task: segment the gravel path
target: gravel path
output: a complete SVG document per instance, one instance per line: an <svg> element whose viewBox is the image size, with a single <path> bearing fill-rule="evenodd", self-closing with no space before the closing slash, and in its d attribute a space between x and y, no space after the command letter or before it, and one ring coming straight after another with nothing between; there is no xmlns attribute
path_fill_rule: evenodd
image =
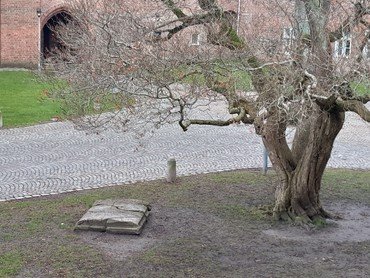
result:
<svg viewBox="0 0 370 278"><path fill-rule="evenodd" d="M87 135L83 132L75 130L70 122L64 123L52 123L22 128L0 130L0 201L33 197L107 186L112 185L133 183L137 181L159 179L165 177L167 158L174 157L177 161L179 175L184 175L240 169L262 167L262 148L261 139L254 133L252 126L210 127L192 126L186 134L177 126L167 126L160 129L156 134L140 143L132 134L125 134L108 131L100 135ZM337 140L328 166L334 168L351 168L370 169L370 125L355 115L348 113L346 123Z"/></svg>

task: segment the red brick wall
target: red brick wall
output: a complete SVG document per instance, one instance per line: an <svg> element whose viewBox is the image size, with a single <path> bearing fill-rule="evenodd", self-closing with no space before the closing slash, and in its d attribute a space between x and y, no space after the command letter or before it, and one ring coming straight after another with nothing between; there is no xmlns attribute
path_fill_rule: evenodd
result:
<svg viewBox="0 0 370 278"><path fill-rule="evenodd" d="M47 20L56 13L66 9L65 1L61 0L0 0L0 67L18 67L36 68L39 62L39 58L40 54L39 47L40 32L39 21L40 21L41 30ZM140 3L140 1L134 0L130 5L140 11L144 7ZM230 0L226 1L228 8L239 0ZM43 11L40 20L37 16L37 10L39 7ZM192 3L188 4L189 11L196 0L191 0Z"/></svg>
<svg viewBox="0 0 370 278"><path fill-rule="evenodd" d="M62 1L54 0L1 0L0 42L0 67L17 66L33 68L37 67L39 59L39 20L36 11L40 6L41 1L42 15L40 21L47 19L54 11L60 7Z"/></svg>
<svg viewBox="0 0 370 278"><path fill-rule="evenodd" d="M25 0L11 1L13 0L1 0L1 65L3 66L20 64L19 65L34 63L36 61L35 52L37 52L37 18L35 6L35 3Z"/></svg>
<svg viewBox="0 0 370 278"><path fill-rule="evenodd" d="M68 10L63 0L0 0L1 5L0 16L0 67L11 66L21 66L35 68L39 61L39 19L42 27L47 21L54 14L63 10ZM240 33L247 38L249 42L256 41L256 38L266 36L280 38L283 27L288 27L289 23L284 16L284 7L277 9L265 8L264 3L270 4L275 1L251 0L242 0L240 23ZM149 1L141 0L126 0L125 3L129 5L131 9L146 13L146 14L154 9L144 10ZM237 11L238 5L238 0L219 0L225 10L232 10ZM196 4L197 0L179 1L187 7L181 6L186 13L197 11ZM40 6L42 9L42 15L40 19L37 16L36 11ZM349 0L333 0L334 3L338 3L349 2ZM276 1L281 5L286 1ZM335 15L335 18L343 18L341 16ZM187 34L189 42L191 34ZM337 20L332 20L333 23Z"/></svg>

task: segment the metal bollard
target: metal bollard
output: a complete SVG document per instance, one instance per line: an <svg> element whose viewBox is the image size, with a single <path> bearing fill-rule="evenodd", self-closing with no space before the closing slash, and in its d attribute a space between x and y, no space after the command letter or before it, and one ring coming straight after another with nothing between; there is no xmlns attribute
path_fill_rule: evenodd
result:
<svg viewBox="0 0 370 278"><path fill-rule="evenodd" d="M170 183L174 183L176 180L176 160L173 158L172 158L167 161L168 170L167 175L167 182Z"/></svg>
<svg viewBox="0 0 370 278"><path fill-rule="evenodd" d="M268 151L266 147L264 145L263 150L263 174L265 175L267 174L268 166Z"/></svg>
<svg viewBox="0 0 370 278"><path fill-rule="evenodd" d="M3 126L3 117L1 111L0 113L0 128L4 127Z"/></svg>

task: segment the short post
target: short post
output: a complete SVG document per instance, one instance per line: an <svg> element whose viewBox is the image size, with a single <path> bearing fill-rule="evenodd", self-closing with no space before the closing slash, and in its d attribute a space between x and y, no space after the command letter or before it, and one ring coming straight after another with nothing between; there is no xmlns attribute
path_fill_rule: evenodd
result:
<svg viewBox="0 0 370 278"><path fill-rule="evenodd" d="M172 158L167 161L168 170L167 175L167 182L170 183L174 183L176 179L176 160L173 158Z"/></svg>
<svg viewBox="0 0 370 278"><path fill-rule="evenodd" d="M263 145L263 174L265 175L267 174L268 166L268 152L267 148Z"/></svg>
<svg viewBox="0 0 370 278"><path fill-rule="evenodd" d="M1 111L0 113L0 128L4 127L3 126L3 119Z"/></svg>

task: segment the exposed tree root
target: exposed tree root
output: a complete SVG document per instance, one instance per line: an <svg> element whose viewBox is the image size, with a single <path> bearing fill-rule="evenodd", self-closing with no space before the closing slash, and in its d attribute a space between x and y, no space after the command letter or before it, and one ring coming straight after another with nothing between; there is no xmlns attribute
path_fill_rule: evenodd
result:
<svg viewBox="0 0 370 278"><path fill-rule="evenodd" d="M314 215L309 217L306 212L301 213L297 213L292 210L292 208L287 209L289 210L279 211L274 211L273 214L274 219L278 221L282 221L301 226L307 228L321 228L327 225L326 219L341 219L340 216L331 214L322 209L318 210L318 213Z"/></svg>

